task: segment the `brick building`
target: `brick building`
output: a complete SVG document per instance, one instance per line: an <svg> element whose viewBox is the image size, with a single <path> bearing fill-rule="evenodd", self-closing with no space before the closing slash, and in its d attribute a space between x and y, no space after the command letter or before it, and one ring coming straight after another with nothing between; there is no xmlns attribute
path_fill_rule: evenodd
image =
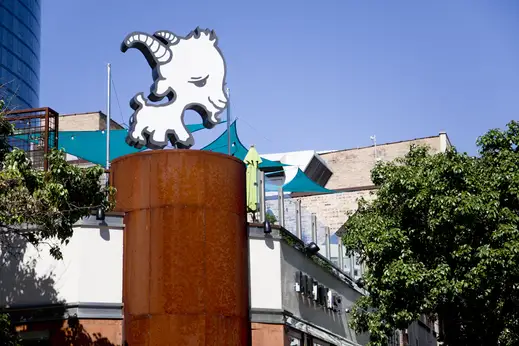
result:
<svg viewBox="0 0 519 346"><path fill-rule="evenodd" d="M320 221L330 228L332 234L339 230L346 220L348 211L356 209L358 197L370 198L370 194L375 188L371 181L370 173L377 161L390 161L403 156L409 151L410 145L428 145L433 153L446 150L451 144L446 133L443 132L436 136L382 144L375 146L316 153L325 162L332 173L329 179L324 186L329 189L339 191L339 193L295 197L301 200L302 207L315 214Z"/></svg>
<svg viewBox="0 0 519 346"><path fill-rule="evenodd" d="M321 253L328 258L342 271L353 279L358 279L363 273L362 265L356 262L356 258L344 257L343 261L337 260L341 253L338 236L350 212L356 210L359 198L371 199L376 188L371 181L371 171L378 161L391 161L397 158L405 156L411 145L427 145L432 153L444 152L451 144L446 132L442 132L435 136L350 149L321 152L310 151L263 155L266 159L275 160L297 167L318 184L336 192L332 194L292 194L284 198L283 226L294 234L296 230L296 218L300 217L300 227L302 231L302 238L307 242L316 240L321 248ZM401 334L399 342L395 342L394 345L437 345L436 338L437 325L424 317L411 325L408 330ZM275 215L280 216L277 195L267 199L267 209ZM285 175L279 174L272 178L266 177L272 183L282 184L290 179L290 172ZM329 250L325 249L325 229L331 233ZM309 230L313 227L312 223L316 224L316 239L312 238ZM404 344L404 339L409 341Z"/></svg>

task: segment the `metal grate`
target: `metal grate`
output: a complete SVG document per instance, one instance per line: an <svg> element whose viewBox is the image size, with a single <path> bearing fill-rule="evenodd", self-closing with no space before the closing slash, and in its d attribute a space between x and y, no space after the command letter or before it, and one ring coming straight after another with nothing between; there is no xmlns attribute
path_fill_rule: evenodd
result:
<svg viewBox="0 0 519 346"><path fill-rule="evenodd" d="M14 125L14 133L9 139L9 144L14 148L18 148L23 150L27 153L35 168L47 170L48 168L47 155L51 149L58 147L58 138L59 114L50 108L39 108L35 109L31 109L12 111L6 112L6 119Z"/></svg>

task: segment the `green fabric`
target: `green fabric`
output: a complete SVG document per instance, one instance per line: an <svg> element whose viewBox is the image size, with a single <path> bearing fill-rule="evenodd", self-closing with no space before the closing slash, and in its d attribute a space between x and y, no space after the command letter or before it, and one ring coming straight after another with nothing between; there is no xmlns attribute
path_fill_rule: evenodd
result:
<svg viewBox="0 0 519 346"><path fill-rule="evenodd" d="M105 131L60 131L58 137L58 144L59 148L70 154L96 164L104 166L106 163L106 142ZM110 130L110 161L125 155L138 152L148 148L137 149L128 145L125 141L127 133L127 129L120 129L116 130ZM196 132L205 128L202 124L189 124L187 126L190 132Z"/></svg>
<svg viewBox="0 0 519 346"><path fill-rule="evenodd" d="M238 158L243 161L248 151L245 146L241 142L237 133L236 120L230 125L231 141L231 155ZM224 131L217 139L200 150L204 150L211 151L226 154L228 153L227 146L227 131ZM277 168L285 166L290 166L279 162L273 161L263 158L261 158L262 162L259 166L260 169L273 168Z"/></svg>
<svg viewBox="0 0 519 346"><path fill-rule="evenodd" d="M258 186L257 182L258 172L258 167L262 160L254 146L252 146L245 157L244 161L247 166L246 175L246 199L247 207L248 211L253 212L257 211L258 203Z"/></svg>
<svg viewBox="0 0 519 346"><path fill-rule="evenodd" d="M305 174L301 169L298 169L296 176L289 182L283 186L283 190L287 192L292 192L309 193L313 192L320 193L334 193L334 191L325 188L316 183L307 176Z"/></svg>

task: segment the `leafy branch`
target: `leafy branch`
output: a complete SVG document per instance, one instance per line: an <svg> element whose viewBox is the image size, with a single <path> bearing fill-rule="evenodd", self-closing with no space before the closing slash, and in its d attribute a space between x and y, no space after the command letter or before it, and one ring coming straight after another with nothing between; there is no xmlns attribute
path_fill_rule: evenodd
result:
<svg viewBox="0 0 519 346"><path fill-rule="evenodd" d="M115 192L113 188L101 185L101 177L105 170L99 166L83 168L69 164L63 151L53 150L47 156L49 169L45 171L34 168L31 161L23 150L11 147L9 139L13 135L14 127L4 115L4 103L0 101L0 256L16 256L25 250L20 247L28 243L38 248L42 245L48 246L50 254L57 259L62 258L61 247L68 243L73 234L73 226L81 219L90 215L92 209L103 208L107 211L113 209ZM0 313L0 340L7 345L18 345L19 340L13 332L8 315Z"/></svg>
<svg viewBox="0 0 519 346"><path fill-rule="evenodd" d="M356 252L368 270L363 279L369 295L358 301L352 313L352 326L359 332L371 332L371 345L383 345L394 329L404 329L422 315L437 316L442 327L441 339L444 345L515 345L519 343L519 233L519 122L511 121L505 130L491 130L478 139L479 157L471 157L452 148L443 153L431 155L426 147L413 146L405 157L389 163L380 163L372 170L372 182L380 187L373 201L360 200L357 211L346 221L343 242L349 254Z"/></svg>

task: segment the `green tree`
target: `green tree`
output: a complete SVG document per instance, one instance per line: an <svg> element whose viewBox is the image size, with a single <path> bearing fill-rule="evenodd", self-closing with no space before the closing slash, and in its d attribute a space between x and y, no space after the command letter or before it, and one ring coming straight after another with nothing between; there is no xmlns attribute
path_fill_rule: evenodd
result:
<svg viewBox="0 0 519 346"><path fill-rule="evenodd" d="M13 135L13 126L4 116L4 104L0 100L0 256L12 256L18 252L20 239L35 246L47 245L51 255L59 260L62 256L60 247L68 242L73 233L73 226L78 220L91 214L92 209L103 208L107 210L112 209L114 192L112 188L102 186L100 179L105 170L101 167L81 168L67 163L63 152L55 150L48 155L49 170L45 171L33 168L31 162L24 151L10 147L8 139ZM4 314L0 316L0 340L8 345L17 345L16 336L11 333L8 315Z"/></svg>
<svg viewBox="0 0 519 346"><path fill-rule="evenodd" d="M0 337L1 345L8 346L20 346L20 339L11 323L10 324L10 319L8 314L0 314Z"/></svg>
<svg viewBox="0 0 519 346"><path fill-rule="evenodd" d="M431 156L426 147L413 146L405 157L389 163L380 163L372 171L372 182L379 187L373 200L360 200L358 210L346 221L343 242L349 254L355 252L366 265L367 270L362 282L369 294L358 301L352 311L352 327L359 332L370 332L372 345L384 345L389 334L395 329L404 329L422 314L436 316L443 330L440 339L444 345L519 345L519 122L511 121L505 130L491 130L478 139L479 154L476 158L452 149Z"/></svg>

